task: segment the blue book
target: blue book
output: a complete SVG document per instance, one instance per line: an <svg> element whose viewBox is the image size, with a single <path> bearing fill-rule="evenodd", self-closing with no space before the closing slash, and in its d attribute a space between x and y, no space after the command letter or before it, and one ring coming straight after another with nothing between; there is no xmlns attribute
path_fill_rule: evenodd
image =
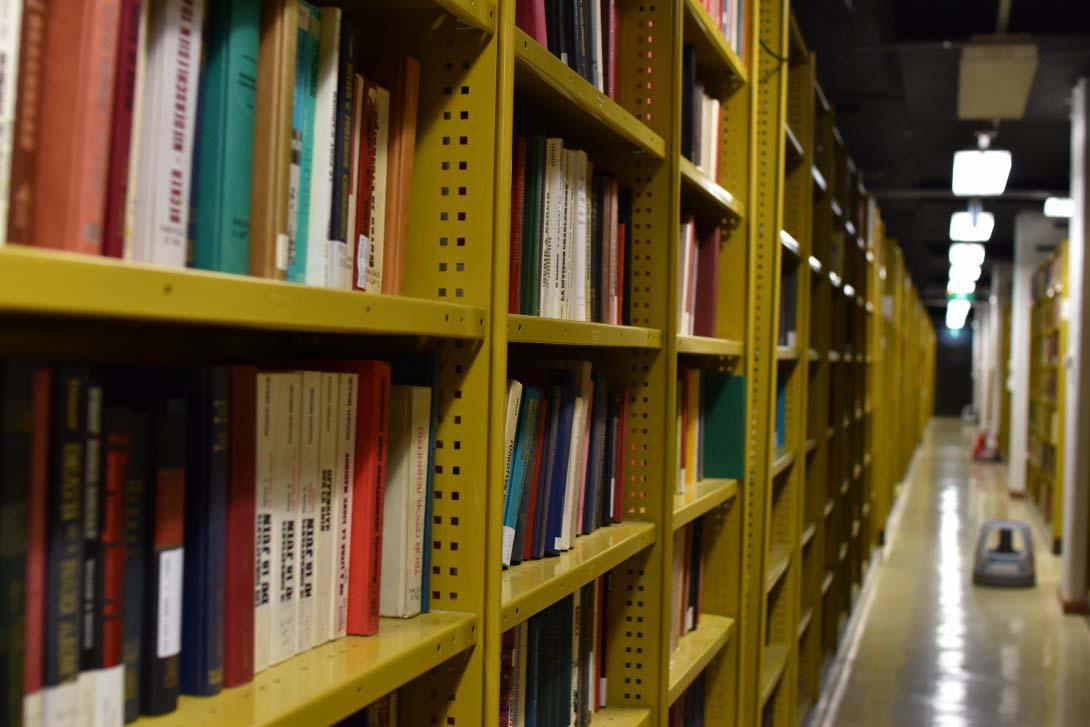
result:
<svg viewBox="0 0 1090 727"><path fill-rule="evenodd" d="M538 456L537 445L539 432L542 426L542 415L543 409L547 414L547 403L540 389L535 388L534 392L538 399L538 412L536 417L531 423L532 427L527 440L529 444L527 455L527 465L523 471L517 523L515 533L514 545L511 557L511 564L521 563L524 558L526 538L529 524L528 517L529 504L531 497L531 493L538 484L534 477L534 463Z"/></svg>
<svg viewBox="0 0 1090 727"><path fill-rule="evenodd" d="M608 385L604 376L599 372L595 372L594 377L591 417L590 421L591 427L588 452L588 462L584 486L583 514L580 533L589 534L599 526L598 513L600 500L603 493L603 484L606 438L606 423L608 404Z"/></svg>
<svg viewBox="0 0 1090 727"><path fill-rule="evenodd" d="M179 671L181 693L195 695L214 695L222 689L224 565L226 518L228 403L230 395L229 370L226 366L196 369L188 386L187 447L185 493L183 588L182 648Z"/></svg>
<svg viewBox="0 0 1090 727"><path fill-rule="evenodd" d="M222 0L208 5L205 38L205 62L200 81L200 112L197 125L193 206L195 210L193 265L198 268L237 274L248 274L250 270L249 245L254 118L260 19L260 0Z"/></svg>
<svg viewBox="0 0 1090 727"><path fill-rule="evenodd" d="M777 395L776 409L775 430L775 446L777 450L783 450L785 443L786 411L786 386L778 388Z"/></svg>
<svg viewBox="0 0 1090 727"><path fill-rule="evenodd" d="M541 644L540 637L541 630L540 621L540 616L536 615L527 621L527 653L525 678L526 682L525 697L525 727L537 727L538 692L539 688Z"/></svg>
<svg viewBox="0 0 1090 727"><path fill-rule="evenodd" d="M534 441L541 402L541 393L532 387L524 387L519 412L512 463L506 490L504 509L502 564L508 567L511 563L516 531L521 507L523 489L527 479L527 472L532 470L532 458Z"/></svg>
<svg viewBox="0 0 1090 727"><path fill-rule="evenodd" d="M537 492L533 531L534 535L532 553L533 558L545 557L545 543L553 469L556 461L558 427L561 407L562 391L560 386L550 386L547 404L548 408L548 421L542 454L542 465L539 478L536 484Z"/></svg>
<svg viewBox="0 0 1090 727"><path fill-rule="evenodd" d="M305 282L308 251L310 200L310 183L313 166L315 115L318 77L319 40L321 24L320 11L309 3L299 0L300 20L298 29L292 131L292 145L293 185L296 205L295 213L296 219L290 226L293 232L286 275L287 280L300 283Z"/></svg>
<svg viewBox="0 0 1090 727"><path fill-rule="evenodd" d="M572 433L575 402L574 389L568 385L563 385L559 406L559 415L555 451L555 459L551 474L551 481L549 485L548 509L545 538L545 554L556 555L560 553L559 544L563 532L564 510L564 502L567 484L568 464Z"/></svg>

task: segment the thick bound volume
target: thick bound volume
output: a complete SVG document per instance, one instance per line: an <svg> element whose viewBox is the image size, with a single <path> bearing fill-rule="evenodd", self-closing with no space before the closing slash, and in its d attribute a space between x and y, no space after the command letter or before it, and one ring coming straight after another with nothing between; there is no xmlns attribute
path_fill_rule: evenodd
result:
<svg viewBox="0 0 1090 727"><path fill-rule="evenodd" d="M185 399L168 398L158 403L154 421L152 467L147 496L147 515L146 562L141 701L141 713L148 715L161 715L176 709L179 686L179 654L181 650L184 519L187 416Z"/></svg>
<svg viewBox="0 0 1090 727"><path fill-rule="evenodd" d="M247 274L250 269L250 220L257 66L261 0L222 0L208 4L205 42L206 59L201 77L201 96L197 148L197 173L194 186L196 217L194 229L194 267L237 274Z"/></svg>
<svg viewBox="0 0 1090 727"><path fill-rule="evenodd" d="M185 545L182 635L186 648L182 651L180 663L180 689L185 694L210 695L218 693L222 687L223 644L224 554L228 465L229 397L229 370L224 367L210 367L193 371L187 398L187 447L185 495Z"/></svg>
<svg viewBox="0 0 1090 727"><path fill-rule="evenodd" d="M298 22L298 3L294 0L273 0L262 3L260 41L255 102L252 203L250 226L250 275L283 280L286 274L289 243L288 228L291 161L291 134Z"/></svg>
<svg viewBox="0 0 1090 727"><path fill-rule="evenodd" d="M0 366L0 472L4 473L0 486L0 593L5 594L0 607L0 724L20 725L23 710L24 662L25 635L24 626L27 538L27 499L31 477L31 422L32 368L23 362L9 360Z"/></svg>
<svg viewBox="0 0 1090 727"><path fill-rule="evenodd" d="M49 480L53 375L52 369L41 367L33 372L31 399L30 467L26 522L25 645L23 692L23 713L26 724L40 724L42 717L42 691L44 644L44 627L47 569L47 501L50 485Z"/></svg>
<svg viewBox="0 0 1090 727"><path fill-rule="evenodd" d="M359 393L356 421L356 449L353 482L347 632L351 635L371 635L378 631L380 594L383 499L386 475L386 460L391 371L388 363L379 361L360 361L353 367L359 378Z"/></svg>
<svg viewBox="0 0 1090 727"><path fill-rule="evenodd" d="M51 418L52 422L51 471L48 504L48 558L45 607L45 651L43 673L43 712L46 723L73 724L78 707L76 682L80 664L80 606L83 535L83 500L88 372L78 368L62 368L55 371Z"/></svg>
<svg viewBox="0 0 1090 727"><path fill-rule="evenodd" d="M6 241L32 245L35 235L33 215L37 170L36 161L41 128L41 112L45 50L45 32L50 2L46 0L24 0L18 65L13 146L12 150Z"/></svg>
<svg viewBox="0 0 1090 727"><path fill-rule="evenodd" d="M252 681L254 672L254 566L255 490L256 386L256 368L251 366L236 366L231 369L230 382L227 501L226 506L226 530L224 560L223 645L223 686L232 687Z"/></svg>

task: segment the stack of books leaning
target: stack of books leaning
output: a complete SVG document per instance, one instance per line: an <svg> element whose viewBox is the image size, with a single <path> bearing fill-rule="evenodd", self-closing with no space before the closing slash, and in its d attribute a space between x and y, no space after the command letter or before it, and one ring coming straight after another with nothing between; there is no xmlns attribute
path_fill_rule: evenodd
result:
<svg viewBox="0 0 1090 727"><path fill-rule="evenodd" d="M377 633L380 616L407 618L428 611L430 501L437 415L430 361L330 361L309 367L260 370L250 364L189 369L40 365L11 359L0 366L4 406L0 427L4 473L3 512L28 514L6 523L0 587L21 599L7 611L2 659L9 674L0 703L4 725L24 715L26 724L71 725L93 713L101 726L174 711L179 694L208 696L251 681L255 673L336 638Z"/></svg>
<svg viewBox="0 0 1090 727"><path fill-rule="evenodd" d="M409 56L370 58L338 7L316 7L302 0L221 0L210 4L193 0L15 0L4 3L0 49L5 81L0 90L0 241L99 255L172 267L189 267L345 289L398 294L403 285L419 92L419 64Z"/></svg>

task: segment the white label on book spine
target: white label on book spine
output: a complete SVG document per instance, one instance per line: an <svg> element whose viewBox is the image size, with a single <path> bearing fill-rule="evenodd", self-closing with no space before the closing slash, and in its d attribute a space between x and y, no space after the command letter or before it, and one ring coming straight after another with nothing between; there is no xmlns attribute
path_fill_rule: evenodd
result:
<svg viewBox="0 0 1090 727"><path fill-rule="evenodd" d="M276 243L276 266L278 270L287 271L291 241L290 236L284 233L278 233Z"/></svg>
<svg viewBox="0 0 1090 727"><path fill-rule="evenodd" d="M502 562L510 565L512 556L515 534L515 528L504 526L503 530L502 555Z"/></svg>
<svg viewBox="0 0 1090 727"><path fill-rule="evenodd" d="M368 263L370 254L370 240L366 235L360 234L358 240L355 256L356 256L356 265L357 275L355 283L355 287L363 290L367 290L367 279Z"/></svg>
<svg viewBox="0 0 1090 727"><path fill-rule="evenodd" d="M181 626L182 577L183 569L183 549L176 548L161 552L159 556L159 598L157 652L157 658L166 658L180 654Z"/></svg>

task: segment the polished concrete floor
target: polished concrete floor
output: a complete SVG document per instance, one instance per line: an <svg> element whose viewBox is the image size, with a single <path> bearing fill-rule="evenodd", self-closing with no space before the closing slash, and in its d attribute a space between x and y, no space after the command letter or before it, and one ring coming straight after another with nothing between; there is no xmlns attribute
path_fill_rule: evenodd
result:
<svg viewBox="0 0 1090 727"><path fill-rule="evenodd" d="M1051 555L1039 527L1034 526L1037 555L1037 587L1030 590L979 589L972 584L973 555L980 524L990 518L1031 519L1024 504L1006 496L1006 465L976 464L969 459L969 434L956 419L933 420L902 491L900 519L861 596L857 628L848 630L838 659L830 671L821 701L809 720L811 725L846 727L913 726L1090 725L1090 630L1084 618L1063 616L1058 603L1059 558Z"/></svg>

